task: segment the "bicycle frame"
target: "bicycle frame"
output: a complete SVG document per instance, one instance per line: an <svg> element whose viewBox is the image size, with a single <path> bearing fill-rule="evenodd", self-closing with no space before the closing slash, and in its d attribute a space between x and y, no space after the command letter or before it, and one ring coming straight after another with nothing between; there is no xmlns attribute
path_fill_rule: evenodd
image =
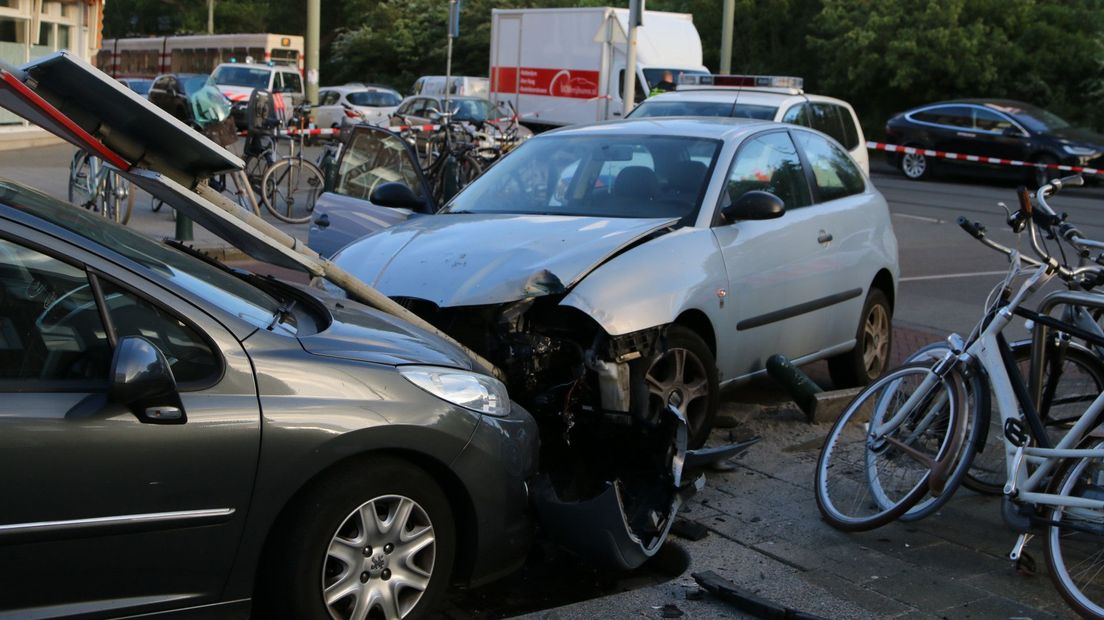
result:
<svg viewBox="0 0 1104 620"><path fill-rule="evenodd" d="M1104 509L1104 501L1065 497L1036 491L1062 458L1104 458L1104 448L1082 449L1073 447L1086 433L1104 407L1104 394L1099 395L1054 448L1050 447L1042 423L1031 399L1027 397L1027 390L1012 359L1009 348L1001 333L1015 315L1025 313L1017 310L1024 300L1054 275L1048 267L1039 267L1027 280L1008 304L998 310L979 335L959 357L964 360L976 359L986 371L995 395L995 400L1003 428L1019 423L1021 409L1033 439L1043 445L1037 446L1016 446L1005 432L1004 439L1008 481L1005 486L1005 495L1026 503ZM1104 299L1079 299L1087 305L1104 307ZM1045 338L1045 330L1039 329L1036 338ZM1034 471L1028 472L1025 463L1036 466Z"/></svg>

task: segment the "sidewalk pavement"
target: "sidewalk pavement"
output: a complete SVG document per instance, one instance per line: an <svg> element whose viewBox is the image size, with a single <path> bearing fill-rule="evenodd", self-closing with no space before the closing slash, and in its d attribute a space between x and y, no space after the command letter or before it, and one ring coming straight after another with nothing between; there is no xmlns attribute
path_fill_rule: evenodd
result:
<svg viewBox="0 0 1104 620"><path fill-rule="evenodd" d="M1001 521L999 498L982 496L963 488L943 509L919 523L894 523L870 532L850 534L837 531L821 520L813 494L814 467L829 424L811 424L769 380L730 393L722 405L721 415L733 418L734 430L715 430L711 441L717 443L754 434L763 438L735 463L732 471L710 473L705 489L689 502L681 517L706 527L709 535L697 542L673 537L671 541L689 554L689 567L676 579L639 589L521 616L528 619L684 617L698 619L751 617L711 595L701 593L691 573L712 571L758 596L799 611L827 618L1056 618L1073 616L1048 578L1041 540L1032 541L1027 550L1035 558L1038 572L1033 577L1017 573L1007 556L1017 538ZM945 335L901 325L894 327L894 364L898 363L921 345L942 339ZM814 364L804 369L815 379L826 369Z"/></svg>

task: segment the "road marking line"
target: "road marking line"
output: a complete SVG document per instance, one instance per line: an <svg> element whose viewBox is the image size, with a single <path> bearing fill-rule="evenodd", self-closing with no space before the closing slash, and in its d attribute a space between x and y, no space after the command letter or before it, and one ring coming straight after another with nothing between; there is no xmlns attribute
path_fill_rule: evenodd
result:
<svg viewBox="0 0 1104 620"><path fill-rule="evenodd" d="M900 282L920 281L929 280L961 278L999 275L1008 274L1007 270L999 271L947 274L938 275L918 276L900 278Z"/></svg>
<svg viewBox="0 0 1104 620"><path fill-rule="evenodd" d="M892 213L893 216L898 217L913 219L934 223L941 224L946 223L946 221L938 218L899 213Z"/></svg>

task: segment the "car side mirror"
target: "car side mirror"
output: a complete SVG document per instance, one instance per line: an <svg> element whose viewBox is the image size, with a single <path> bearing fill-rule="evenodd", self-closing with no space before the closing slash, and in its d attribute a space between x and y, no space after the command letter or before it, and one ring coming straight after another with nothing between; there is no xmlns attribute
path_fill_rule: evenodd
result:
<svg viewBox="0 0 1104 620"><path fill-rule="evenodd" d="M369 201L378 206L390 208L403 208L417 211L425 208L425 201L417 197L411 188L400 182L387 182L376 187L369 196Z"/></svg>
<svg viewBox="0 0 1104 620"><path fill-rule="evenodd" d="M769 192L758 190L754 190L743 193L735 202L722 208L721 213L725 220L731 222L739 220L760 220L775 219L785 214L785 206L783 200L777 196Z"/></svg>
<svg viewBox="0 0 1104 620"><path fill-rule="evenodd" d="M142 422L157 423L184 423L185 417L174 376L164 354L152 343L143 337L129 336L119 340L113 356L108 397L109 401L130 408Z"/></svg>
<svg viewBox="0 0 1104 620"><path fill-rule="evenodd" d="M1016 127L1012 126L1008 126L1002 131L1002 135L1008 137L1025 137L1022 131Z"/></svg>
<svg viewBox="0 0 1104 620"><path fill-rule="evenodd" d="M443 116L437 111L429 111L427 115L428 119L434 122L438 122Z"/></svg>

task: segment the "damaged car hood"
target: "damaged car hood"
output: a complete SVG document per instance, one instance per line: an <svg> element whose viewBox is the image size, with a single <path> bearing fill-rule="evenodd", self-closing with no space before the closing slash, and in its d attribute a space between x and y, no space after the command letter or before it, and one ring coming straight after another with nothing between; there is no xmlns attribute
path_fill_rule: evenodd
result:
<svg viewBox="0 0 1104 620"><path fill-rule="evenodd" d="M639 239L676 223L675 218L615 218L543 215L485 214L442 214L437 216L418 218L368 236L346 247L333 258L334 262L388 296L424 299L442 307L495 304L544 295L563 293L598 265Z"/></svg>

